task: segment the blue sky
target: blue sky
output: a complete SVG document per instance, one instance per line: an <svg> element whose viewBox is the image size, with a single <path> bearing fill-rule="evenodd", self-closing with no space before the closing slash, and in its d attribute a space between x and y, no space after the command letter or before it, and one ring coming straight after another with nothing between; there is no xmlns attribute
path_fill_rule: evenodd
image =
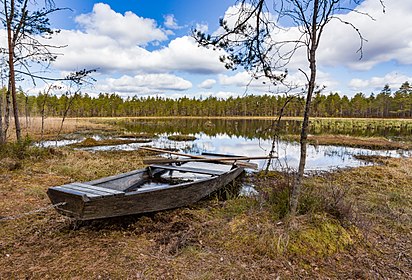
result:
<svg viewBox="0 0 412 280"><path fill-rule="evenodd" d="M191 28L201 28L211 33L217 31L219 19L234 10L234 0L165 0L105 1L55 0L57 6L72 9L57 13L51 17L52 26L61 29L61 33L53 39L53 43L67 46L52 67L54 76L63 75L70 71L86 68L98 68L98 73L94 76L97 80L93 87L83 90L95 94L101 92L115 92L124 97L136 95L143 96L159 95L172 97L189 96L207 96L212 95L220 97L236 96L246 94L265 94L269 89L258 82L251 83L246 92L246 86L250 80L248 74L240 69L236 72L226 70L218 60L220 54L197 46L190 34ZM364 47L364 56L361 61L356 51L359 42L354 31L338 22L331 23L325 31L319 50L318 69L318 84L327 86L324 93L337 92L351 96L360 91L368 95L372 92L378 93L387 82L395 90L406 80L412 81L412 28L406 19L412 14L412 1L395 0L385 1L387 13L382 13L382 8L378 0L364 0L358 9L371 14L376 20L354 13L342 15L343 19L351 21L357 26L368 41ZM297 54L288 66L291 81L304 84L304 78L298 69L307 69L304 51ZM286 38L293 38L297 28L292 28L281 34ZM41 86L23 85L36 94ZM283 89L270 89L276 91Z"/></svg>

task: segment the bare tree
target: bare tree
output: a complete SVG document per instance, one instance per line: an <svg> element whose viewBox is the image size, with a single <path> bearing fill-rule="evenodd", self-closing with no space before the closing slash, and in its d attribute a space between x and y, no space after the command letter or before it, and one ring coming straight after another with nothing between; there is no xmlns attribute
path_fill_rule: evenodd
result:
<svg viewBox="0 0 412 280"><path fill-rule="evenodd" d="M298 50L302 48L306 51L309 71L300 70L306 78L305 92L306 102L300 136L300 144L301 148L299 165L297 175L293 184L290 205L291 214L296 215L301 187L305 169L307 152L307 140L309 129L309 122L312 97L317 86L316 82L317 66L317 55L319 44L325 28L331 21L335 20L352 27L359 37L360 45L358 51L361 57L364 40L358 28L351 23L344 20L337 14L352 11L368 16L352 8L349 4L358 4L362 1L354 0L240 0L236 2L237 12L220 21L221 30L214 37L195 30L194 36L199 43L204 46L211 46L225 50L227 55L220 57L228 69L236 69L237 66L241 66L251 73L255 78L266 77L274 84L283 83L288 72L284 69ZM282 29L278 23L284 19L288 19L299 32L300 36L291 40L278 40L277 36ZM382 3L384 9L382 0L378 0Z"/></svg>
<svg viewBox="0 0 412 280"><path fill-rule="evenodd" d="M35 62L47 67L57 56L49 50L58 46L52 46L45 44L40 40L48 38L55 32L50 27L48 15L61 9L55 7L53 0L45 0L43 7L33 11L29 11L29 6L37 6L37 1L21 0L2 0L2 10L0 10L1 21L6 29L7 33L7 49L1 51L7 54L8 74L8 93L6 99L6 113L10 108L8 100L11 100L15 125L16 137L19 142L21 139L21 128L19 118L19 112L16 91L16 81L20 75L27 76L34 78L31 68L31 63ZM8 129L7 116L5 119L6 125L6 129Z"/></svg>
<svg viewBox="0 0 412 280"><path fill-rule="evenodd" d="M50 92L52 89L58 87L58 86L52 84L48 86L46 91L45 91L41 96L39 92L38 100L42 101L41 102L41 107L40 111L41 115L41 133L40 142L42 142L44 135L44 127L46 116L46 106Z"/></svg>
<svg viewBox="0 0 412 280"><path fill-rule="evenodd" d="M41 140L43 140L44 134L44 129L46 116L46 106L49 98L52 91L58 91L63 89L64 86L68 88L64 95L64 96L68 98L68 103L67 100L64 104L63 116L57 137L58 138L62 130L64 123L66 117L70 109L73 102L78 96L82 85L85 84L91 84L96 81L89 75L96 70L80 70L82 71L72 72L67 76L63 78L59 79L48 79L50 80L62 82L60 83L49 84L40 99L40 93L38 98L41 100L40 108L41 118ZM77 86L77 89L73 94L71 90L73 86ZM66 83L66 85L61 83Z"/></svg>

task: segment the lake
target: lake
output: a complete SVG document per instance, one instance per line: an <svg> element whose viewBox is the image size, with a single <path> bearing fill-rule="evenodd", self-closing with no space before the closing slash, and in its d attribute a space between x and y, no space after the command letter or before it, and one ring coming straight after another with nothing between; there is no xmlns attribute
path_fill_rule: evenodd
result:
<svg viewBox="0 0 412 280"><path fill-rule="evenodd" d="M203 152L209 152L223 154L250 156L264 156L268 154L271 148L272 122L268 120L253 120L243 119L239 120L217 119L170 119L131 119L111 120L111 124L128 133L150 133L159 136L148 143L137 143L121 145L84 148L86 150L100 151L111 150L134 150L144 145L148 145L161 148L177 149L187 153L199 154ZM356 155L399 157L411 157L411 151L397 150L376 150L329 145L309 145L306 168L309 171L313 170L322 171L338 168L353 167L369 164L364 161L356 159ZM343 125L338 123L324 125L313 124L312 134L336 134L368 137L382 136L391 139L408 138L412 133L412 126L408 123L391 127L387 125L383 126L372 123L361 125L357 123ZM298 142L288 141L278 141L276 145L276 154L278 158L271 163L271 170L297 169L299 161L300 146ZM298 134L302 122L295 120L286 120L281 123L281 134ZM195 141L177 141L169 140L168 136L177 134L190 135L197 137ZM257 163L260 169L266 168L267 162L263 160L252 161ZM102 135L95 135L94 138L100 138ZM55 141L48 143L54 145ZM57 142L61 144L66 142Z"/></svg>

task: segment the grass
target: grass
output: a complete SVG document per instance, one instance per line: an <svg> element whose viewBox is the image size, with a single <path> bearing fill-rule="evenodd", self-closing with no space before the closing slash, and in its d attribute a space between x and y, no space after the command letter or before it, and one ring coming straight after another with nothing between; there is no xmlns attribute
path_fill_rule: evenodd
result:
<svg viewBox="0 0 412 280"><path fill-rule="evenodd" d="M412 242L412 192L410 183L412 179L412 159L382 159L379 165L343 170L328 174L306 177L299 216L292 220L288 218L284 203L288 198L287 192L290 178L282 173L272 173L269 177L257 176L249 179L260 191L260 195L253 197L241 197L220 201L216 196L189 207L149 214L77 223L51 210L9 221L0 221L0 278L61 279L140 279L277 279L308 278L312 279L383 278L406 279L412 275L411 262ZM41 157L21 158L21 168L11 171L0 166L0 202L1 216L8 216L41 208L50 205L45 193L48 187L74 181L84 181L132 170L142 166L142 159L147 155L141 152L97 152L77 151L66 148L47 152Z"/></svg>
<svg viewBox="0 0 412 280"><path fill-rule="evenodd" d="M95 119L77 118L66 118L62 129L60 137L61 137L65 134L76 132L81 132L85 134L95 131L99 131L101 133L105 131L115 132L117 129L109 125L110 124L100 122ZM31 139L36 140L40 140L41 136L41 117L31 117L27 119L20 118L22 129L22 135L28 135ZM55 140L58 133L60 129L61 123L61 118L53 117L49 117L44 120L44 129L43 138L46 139ZM7 137L9 141L15 140L14 128L13 126L15 121L11 121L11 126L8 133Z"/></svg>
<svg viewBox="0 0 412 280"><path fill-rule="evenodd" d="M120 145L136 143L148 143L152 141L149 139L136 139L132 140L116 139L110 139L96 140L92 138L86 138L86 139L78 143L70 144L69 146L77 148L92 147L101 146Z"/></svg>
<svg viewBox="0 0 412 280"><path fill-rule="evenodd" d="M364 148L378 150L398 149L403 150L408 150L412 149L412 143L408 143L388 140L382 137L359 137L343 135L309 135L308 140L309 144L316 145L330 145L351 147L360 148ZM296 135L287 135L282 137L282 139L292 141L299 141L300 136Z"/></svg>
<svg viewBox="0 0 412 280"><path fill-rule="evenodd" d="M363 158L377 165L344 170L305 178L299 213L295 219L288 218L288 206L291 178L288 174L274 172L266 176L257 175L249 179L260 192L257 197L232 197L224 201L215 196L189 207L143 215L138 215L86 222L76 222L49 210L7 221L0 221L0 279L91 279L278 279L326 279L355 279L386 278L407 279L412 277L412 188L412 158L392 158ZM45 193L48 187L75 181L87 181L140 168L147 154L141 151L115 152L91 152L74 150L69 148L43 149L28 146L29 141L19 144L10 144L0 149L0 218L36 210L51 205ZM123 133L100 123L101 119L68 119L64 134L80 130L87 135L100 127L115 135ZM317 144L321 145L321 141L350 144L360 139L343 136L321 139L316 135ZM355 145L370 145L383 140L366 138ZM55 129L49 129L48 135L55 138ZM37 136L38 127L32 125L33 133ZM135 138L130 133L124 138ZM387 147L389 141L379 145Z"/></svg>

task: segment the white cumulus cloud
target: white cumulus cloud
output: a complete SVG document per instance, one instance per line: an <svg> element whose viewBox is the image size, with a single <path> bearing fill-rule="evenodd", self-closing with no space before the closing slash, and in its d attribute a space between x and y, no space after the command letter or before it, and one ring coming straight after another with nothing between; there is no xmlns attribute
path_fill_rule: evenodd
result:
<svg viewBox="0 0 412 280"><path fill-rule="evenodd" d="M177 21L173 14L169 14L164 16L164 24L167 28L174 29L178 29L182 28L182 27L178 25Z"/></svg>
<svg viewBox="0 0 412 280"><path fill-rule="evenodd" d="M368 79L359 79L357 78L353 79L349 82L349 86L354 90L358 90L360 91L365 88L370 88L376 91L380 91L384 85L388 84L392 90L397 90L404 82L408 81L412 81L412 75L409 76L395 72L391 72L383 76L379 76L381 77L375 76Z"/></svg>
<svg viewBox="0 0 412 280"><path fill-rule="evenodd" d="M167 35L164 31L157 27L156 21L152 19L144 18L138 16L132 12L128 11L123 15L112 10L109 5L101 3L94 4L93 11L89 14L83 14L76 17L76 21L81 27L85 29L86 33L95 35L106 36L117 41L120 45L144 45L153 41L163 41L167 39Z"/></svg>
<svg viewBox="0 0 412 280"><path fill-rule="evenodd" d="M207 79L205 80L197 86L200 88L206 89L210 89L216 84L216 80L212 79Z"/></svg>
<svg viewBox="0 0 412 280"><path fill-rule="evenodd" d="M114 72L121 73L164 73L172 71L183 71L189 73L198 73L202 74L221 73L225 71L224 65L219 60L219 56L223 53L214 51L210 49L199 47L193 38L188 36L179 37L171 41L168 45L152 51L147 50L141 46L120 44L117 39L107 36L79 31L63 30L54 37L53 42L57 45L68 45L67 47L60 50L62 54L53 65L60 70L72 71L73 69L94 68L103 73L110 73Z"/></svg>
<svg viewBox="0 0 412 280"><path fill-rule="evenodd" d="M207 33L209 28L207 24L203 23L197 23L195 26L195 30L199 31L203 33Z"/></svg>
<svg viewBox="0 0 412 280"><path fill-rule="evenodd" d="M320 40L320 44L318 50L318 66L323 66L334 67L342 65L354 70L365 71L370 70L381 63L392 61L405 65L412 64L412 25L405 23L405 18L412 13L412 1L394 0L388 1L384 1L385 7L385 14L379 0L365 0L355 9L361 13L354 11L344 14L336 15L340 20L334 19L327 24ZM298 69L308 70L308 65L305 48L301 48L294 55L291 61L287 66L292 72ZM284 30L275 32L273 37L278 41L293 41L298 39L302 35L298 27L293 27ZM343 22L348 22L358 29L364 39L362 51L362 57L359 51L361 42L358 33L351 25L342 23ZM283 52L285 53L291 48L285 47Z"/></svg>
<svg viewBox="0 0 412 280"><path fill-rule="evenodd" d="M117 79L113 78L109 78L97 86L97 89L104 92L114 92L118 93L123 96L143 95L164 93L166 91L184 91L189 89L192 87L192 83L180 77L174 75L168 74L148 74L144 75L129 76L125 75Z"/></svg>

